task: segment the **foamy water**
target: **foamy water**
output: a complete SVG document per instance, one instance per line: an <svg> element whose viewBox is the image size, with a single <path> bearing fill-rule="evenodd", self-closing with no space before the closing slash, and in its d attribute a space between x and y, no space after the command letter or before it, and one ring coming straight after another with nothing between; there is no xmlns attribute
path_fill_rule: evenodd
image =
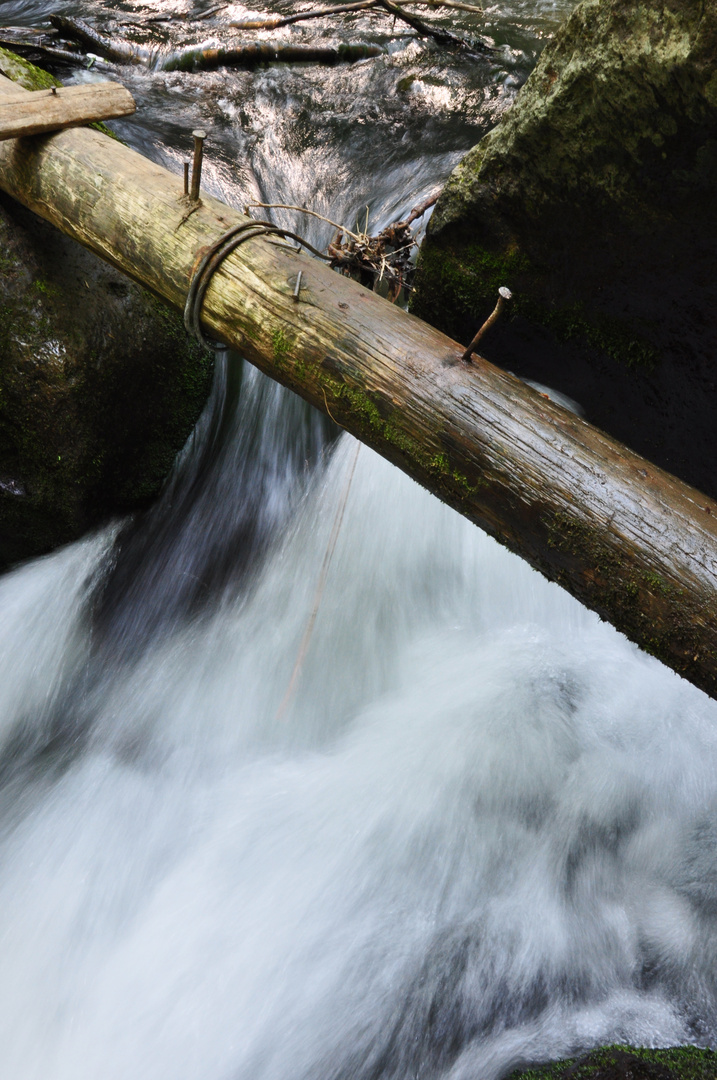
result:
<svg viewBox="0 0 717 1080"><path fill-rule="evenodd" d="M164 497L148 517L109 530L0 578L0 1077L16 1080L498 1080L518 1064L561 1056L604 1042L717 1044L717 706L367 449L343 434L333 449L325 422L285 391L225 357L207 411ZM509 102L568 3L507 2L490 7L481 29L497 46L490 63L477 66L413 40L391 40L385 58L348 69L287 68L181 76L122 70L141 108L119 127L130 143L179 171L195 126L208 128L206 185L236 206L256 197L304 203L350 224L366 213L377 230L428 194ZM106 20L104 4L11 0L0 21L34 25L51 10ZM318 590L337 515L346 507L324 587ZM388 36L363 14L353 26L366 41ZM298 679L291 683L319 591L318 613ZM320 244L322 227L306 218L300 230Z"/></svg>
<svg viewBox="0 0 717 1080"><path fill-rule="evenodd" d="M715 1040L717 706L362 446L309 648L292 701L278 717L311 609L326 548L354 460L356 443L344 435L327 465L305 482L303 500L256 556L256 574L224 587L200 614L156 633L139 655L107 658L109 635L95 641L88 599L111 563L111 532L10 574L0 582L4 797L0 857L0 1072L7 1077L283 1080L501 1076L514 1065L614 1040L654 1044ZM284 391L268 408L279 432L293 403Z"/></svg>

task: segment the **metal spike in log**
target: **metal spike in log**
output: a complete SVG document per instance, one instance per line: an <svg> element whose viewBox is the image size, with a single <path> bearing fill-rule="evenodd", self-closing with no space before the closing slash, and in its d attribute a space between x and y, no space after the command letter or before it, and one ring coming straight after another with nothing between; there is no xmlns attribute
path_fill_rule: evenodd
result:
<svg viewBox="0 0 717 1080"><path fill-rule="evenodd" d="M132 95L121 84L114 82L104 82L34 91L19 90L0 99L0 140L38 134L133 114L137 108Z"/></svg>
<svg viewBox="0 0 717 1080"><path fill-rule="evenodd" d="M717 699L717 504L485 360L469 365L461 361L463 346L315 260L256 236L225 258L207 289L201 318L207 331L316 406L442 499L690 681ZM250 219L207 195L188 216L181 178L93 129L76 128L42 138L0 142L0 188L181 310L200 255L231 228ZM17 92L15 85L0 77L0 94ZM302 271L300 304L293 300L297 272Z"/></svg>
<svg viewBox="0 0 717 1080"><path fill-rule="evenodd" d="M478 344L487 331L492 327L499 318L505 306L512 298L512 291L502 285L499 289L499 295L495 308L482 325L462 355L462 359L467 362L470 362L471 357L476 350Z"/></svg>

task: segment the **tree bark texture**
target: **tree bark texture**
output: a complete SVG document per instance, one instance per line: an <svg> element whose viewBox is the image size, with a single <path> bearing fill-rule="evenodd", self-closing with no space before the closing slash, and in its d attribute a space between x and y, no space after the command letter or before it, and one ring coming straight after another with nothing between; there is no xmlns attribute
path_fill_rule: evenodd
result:
<svg viewBox="0 0 717 1080"><path fill-rule="evenodd" d="M463 346L315 260L258 237L238 247L215 274L205 298L203 321L208 333L230 344L259 368L308 400L600 615L711 696L717 698L717 504L481 358L462 362ZM191 275L203 255L225 230L248 219L206 194L198 205L183 197L182 179L95 130L73 129L42 138L0 143L0 186L12 196L173 304L183 308ZM299 270L302 274L298 303L293 296ZM1 79L0 95L16 87Z"/></svg>
<svg viewBox="0 0 717 1080"><path fill-rule="evenodd" d="M136 108L134 100L124 86L115 82L103 82L28 92L20 88L0 98L0 140L44 133L133 114Z"/></svg>

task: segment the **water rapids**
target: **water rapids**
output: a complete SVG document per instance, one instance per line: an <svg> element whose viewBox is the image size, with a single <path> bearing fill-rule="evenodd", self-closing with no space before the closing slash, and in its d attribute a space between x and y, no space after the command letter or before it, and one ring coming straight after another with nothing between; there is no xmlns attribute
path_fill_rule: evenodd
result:
<svg viewBox="0 0 717 1080"><path fill-rule="evenodd" d="M220 357L211 401L158 506L138 521L120 524L0 578L0 1076L15 1080L498 1080L522 1063L562 1056L605 1042L717 1045L717 706L381 459L333 429L297 399L230 355ZM303 201L345 217L367 203L372 221L385 224L438 181L525 75L556 8L490 9L501 62L460 82L463 62L407 39L391 58L332 73L291 70L188 76L129 73L145 117L118 126L135 145L178 168L186 131L208 116L216 139L209 184L236 205L253 192ZM339 508L345 510L306 656L291 696L285 702ZM4 23L33 25L51 9L92 16L91 4L5 3ZM411 64L422 87L410 103L387 91Z"/></svg>

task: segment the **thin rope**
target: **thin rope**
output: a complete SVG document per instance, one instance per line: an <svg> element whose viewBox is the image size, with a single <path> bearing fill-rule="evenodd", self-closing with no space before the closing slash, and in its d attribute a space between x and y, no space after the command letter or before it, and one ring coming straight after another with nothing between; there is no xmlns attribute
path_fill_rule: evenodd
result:
<svg viewBox="0 0 717 1080"><path fill-rule="evenodd" d="M330 565L341 527L360 450L361 443L357 442L352 464L339 506L336 513L329 540L324 556L315 594L312 610L302 639L289 683L276 715L277 720L282 718L292 700L304 660L308 651L324 590Z"/></svg>
<svg viewBox="0 0 717 1080"><path fill-rule="evenodd" d="M227 346L206 341L201 329L201 309L206 292L213 275L227 256L242 244L258 236L276 235L296 241L317 257L325 261L330 261L330 257L321 252L299 235L268 222L251 220L235 226L225 232L217 240L205 253L191 278L184 309L184 325L189 334L195 336L201 345L207 349Z"/></svg>

